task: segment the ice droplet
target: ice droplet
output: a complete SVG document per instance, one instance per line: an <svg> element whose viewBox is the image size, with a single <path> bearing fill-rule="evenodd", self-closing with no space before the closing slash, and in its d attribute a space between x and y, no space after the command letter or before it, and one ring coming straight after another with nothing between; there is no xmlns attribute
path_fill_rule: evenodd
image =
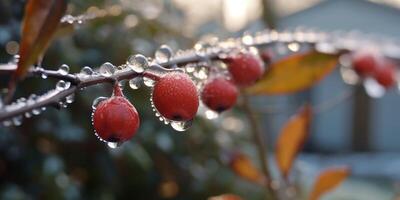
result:
<svg viewBox="0 0 400 200"><path fill-rule="evenodd" d="M134 78L130 80L129 79L129 84L130 88L135 89L139 89L141 85L143 80L141 76L140 78L139 76Z"/></svg>
<svg viewBox="0 0 400 200"><path fill-rule="evenodd" d="M106 142L108 147L114 149L120 146L122 143L116 142Z"/></svg>
<svg viewBox="0 0 400 200"><path fill-rule="evenodd" d="M13 118L12 121L13 125L18 126L19 126L23 123L22 122L23 117L21 116L17 116Z"/></svg>
<svg viewBox="0 0 400 200"><path fill-rule="evenodd" d="M134 71L138 73L142 73L148 66L149 65L148 62L147 58L145 56L138 54L137 55L133 55L128 58L127 65Z"/></svg>
<svg viewBox="0 0 400 200"><path fill-rule="evenodd" d="M96 109L96 108L99 104L101 102L108 99L107 97L99 97L95 99L92 104L92 108L95 109Z"/></svg>
<svg viewBox="0 0 400 200"><path fill-rule="evenodd" d="M62 75L67 75L69 72L69 66L65 64L63 64L63 66L62 64L58 70L58 73Z"/></svg>
<svg viewBox="0 0 400 200"><path fill-rule="evenodd" d="M93 71L90 67L86 66L82 68L80 72L81 75L85 78L87 78L91 76L92 74L93 76Z"/></svg>
<svg viewBox="0 0 400 200"><path fill-rule="evenodd" d="M33 115L39 115L41 112L41 110L39 109L33 109L32 112Z"/></svg>
<svg viewBox="0 0 400 200"><path fill-rule="evenodd" d="M168 62L171 58L173 54L173 53L172 49L168 46L167 45L163 45L159 47L155 53L155 58L158 63L164 63Z"/></svg>
<svg viewBox="0 0 400 200"><path fill-rule="evenodd" d="M72 94L66 97L66 103L70 104L73 103L75 96L75 94Z"/></svg>
<svg viewBox="0 0 400 200"><path fill-rule="evenodd" d="M48 78L47 74L43 73L41 75L42 80L43 79L47 79Z"/></svg>
<svg viewBox="0 0 400 200"><path fill-rule="evenodd" d="M107 62L103 64L102 64L99 69L100 74L105 77L109 77L113 75L115 72L115 66L112 64L108 62Z"/></svg>
<svg viewBox="0 0 400 200"><path fill-rule="evenodd" d="M57 82L56 86L56 90L60 91L65 90L69 88L71 84L70 82L66 82L63 80L61 80Z"/></svg>
<svg viewBox="0 0 400 200"><path fill-rule="evenodd" d="M367 94L371 97L374 98L379 98L383 96L385 94L386 90L383 86L380 85L377 81L372 78L366 78L363 83L365 89Z"/></svg>
<svg viewBox="0 0 400 200"><path fill-rule="evenodd" d="M207 110L206 112L205 110L205 115L207 119L216 119L219 115L220 114L212 110Z"/></svg>
<svg viewBox="0 0 400 200"><path fill-rule="evenodd" d="M190 121L171 121L171 126L174 130L182 132L185 131L190 128L192 124L192 120L188 120Z"/></svg>
<svg viewBox="0 0 400 200"><path fill-rule="evenodd" d="M149 87L153 87L155 84L155 80L152 79L148 77L143 77L143 81L145 85Z"/></svg>

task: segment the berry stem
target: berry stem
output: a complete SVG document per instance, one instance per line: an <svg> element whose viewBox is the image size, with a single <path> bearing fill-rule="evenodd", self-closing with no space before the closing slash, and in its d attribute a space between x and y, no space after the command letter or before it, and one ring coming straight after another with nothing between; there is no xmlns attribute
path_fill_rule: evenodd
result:
<svg viewBox="0 0 400 200"><path fill-rule="evenodd" d="M268 149L264 139L260 124L258 120L255 112L251 106L249 100L249 95L244 91L242 91L243 102L242 105L244 111L250 123L251 132L253 139L253 141L257 148L258 154L259 160L260 158L261 166L262 170L266 179L266 188L268 192L268 195L269 199L276 200L277 196L275 191L272 187L271 185L272 179L269 169L268 164Z"/></svg>

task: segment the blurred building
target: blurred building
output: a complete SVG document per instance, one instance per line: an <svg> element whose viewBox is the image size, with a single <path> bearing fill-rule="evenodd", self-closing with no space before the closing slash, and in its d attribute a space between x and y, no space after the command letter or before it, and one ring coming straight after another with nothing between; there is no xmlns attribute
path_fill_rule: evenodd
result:
<svg viewBox="0 0 400 200"><path fill-rule="evenodd" d="M367 120L364 120L364 126L369 127L368 132L361 136L359 135L355 136L357 129L354 116L355 106L360 103L354 97L346 98L336 105L322 112L316 114L313 126L313 131L310 144L314 149L330 152L346 152L354 149L354 136L359 140L369 140L363 144L365 150L392 151L400 151L400 145L397 144L400 140L400 97L398 89L394 88L386 93L383 98L367 100L369 106L364 108L367 113ZM400 18L400 10L385 5L363 0L326 0L306 9L282 18L277 22L280 29L297 27L299 26L310 27L330 32L339 30L348 31L357 30L364 33L381 35L382 37L400 40L400 26L398 26ZM337 70L313 88L310 94L313 104L320 105L326 102L332 101L347 92L355 92L355 87L344 84L341 79L339 71ZM286 120L288 115L284 114L279 114L272 132L277 133L280 126ZM294 103L283 97L277 97L288 105ZM294 106L287 106L289 110Z"/></svg>

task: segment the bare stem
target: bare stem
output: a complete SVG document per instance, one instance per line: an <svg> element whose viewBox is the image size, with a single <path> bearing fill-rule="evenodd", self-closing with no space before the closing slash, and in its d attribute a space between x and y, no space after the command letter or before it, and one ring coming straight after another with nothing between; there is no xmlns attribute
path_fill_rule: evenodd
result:
<svg viewBox="0 0 400 200"><path fill-rule="evenodd" d="M268 149L264 140L264 138L262 132L261 127L257 118L256 114L252 108L249 101L249 97L247 93L244 91L242 91L243 103L243 109L246 114L249 121L253 140L257 148L259 158L261 163L261 167L264 175L266 179L266 186L268 193L269 197L272 199L277 199L277 196L274 190L271 185L272 177L271 177L268 165Z"/></svg>

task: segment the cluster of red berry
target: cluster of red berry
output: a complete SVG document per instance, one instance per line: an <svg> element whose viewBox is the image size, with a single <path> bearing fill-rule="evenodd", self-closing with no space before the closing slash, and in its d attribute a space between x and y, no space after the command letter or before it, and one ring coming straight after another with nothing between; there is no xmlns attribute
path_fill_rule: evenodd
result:
<svg viewBox="0 0 400 200"><path fill-rule="evenodd" d="M210 75L208 79L204 83L199 92L194 82L189 75L183 72L170 72L163 75L157 79L152 92L152 101L155 108L162 117L168 120L181 122L190 121L194 118L197 113L200 99L206 107L218 113L222 112L233 107L236 103L238 95L238 87L246 87L252 85L261 77L265 70L264 65L258 55L246 51L235 54L221 60L227 65L230 77L220 74ZM139 127L140 121L138 113L133 105L124 97L120 87L117 83L114 88L114 92L112 97L99 103L93 114L93 125L97 135L101 140L110 143L120 144L128 140L133 137Z"/></svg>
<svg viewBox="0 0 400 200"><path fill-rule="evenodd" d="M353 68L357 73L359 75L363 78L370 77L374 78L378 83L387 89L395 85L396 81L396 67L394 63L390 60L384 57L378 53L374 53L369 51L364 51L362 52L357 52L352 55L352 64Z"/></svg>

